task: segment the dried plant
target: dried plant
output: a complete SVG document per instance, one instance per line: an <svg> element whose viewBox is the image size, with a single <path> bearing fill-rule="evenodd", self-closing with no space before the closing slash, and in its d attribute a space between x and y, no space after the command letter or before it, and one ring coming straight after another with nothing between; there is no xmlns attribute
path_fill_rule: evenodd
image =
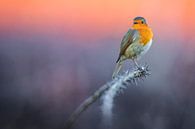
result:
<svg viewBox="0 0 195 129"><path fill-rule="evenodd" d="M101 87L92 95L89 97L75 110L67 121L65 127L65 129L70 129L81 114L83 112L92 104L102 97L103 101L102 110L104 116L109 119L112 117L112 114L113 100L116 95L121 92L125 89L126 89L129 84L133 83L137 83L138 80L142 79L148 75L149 75L149 73L148 66L144 66L133 71L132 72L128 71L121 75L118 75L117 77Z"/></svg>

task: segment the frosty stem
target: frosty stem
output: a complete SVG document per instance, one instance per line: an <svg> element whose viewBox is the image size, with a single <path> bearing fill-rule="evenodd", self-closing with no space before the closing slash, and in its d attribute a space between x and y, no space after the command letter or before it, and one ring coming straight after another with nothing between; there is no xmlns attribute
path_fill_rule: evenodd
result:
<svg viewBox="0 0 195 129"><path fill-rule="evenodd" d="M106 90L107 91L114 85L118 87L118 92L122 89L126 88L131 82L135 82L139 79L143 77L146 77L146 75L149 75L148 68L149 67L143 67L140 69L138 69L132 72L128 72L128 71L122 75L119 76L114 79L106 84L102 86L92 95L85 100L71 115L67 121L65 125L65 129L70 129L81 114L83 112L91 105L99 99L104 94L106 94Z"/></svg>

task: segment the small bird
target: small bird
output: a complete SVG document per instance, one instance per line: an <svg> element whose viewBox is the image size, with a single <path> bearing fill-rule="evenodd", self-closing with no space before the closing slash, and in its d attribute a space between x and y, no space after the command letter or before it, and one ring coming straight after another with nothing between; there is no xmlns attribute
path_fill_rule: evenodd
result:
<svg viewBox="0 0 195 129"><path fill-rule="evenodd" d="M137 59L143 55L148 51L152 44L153 33L151 29L148 25L144 17L135 17L133 20L133 24L121 41L120 50L119 56L116 62L116 66L112 76L114 79L119 72L121 68L123 63L126 59L132 59L138 69L140 68L137 62Z"/></svg>

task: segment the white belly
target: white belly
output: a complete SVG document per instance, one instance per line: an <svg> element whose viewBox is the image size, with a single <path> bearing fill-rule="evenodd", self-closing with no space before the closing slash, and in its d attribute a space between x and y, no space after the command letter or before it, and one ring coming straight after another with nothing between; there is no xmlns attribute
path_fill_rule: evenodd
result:
<svg viewBox="0 0 195 129"><path fill-rule="evenodd" d="M142 57L140 56L145 55L150 48L152 44L152 39L148 42L150 43L148 43L143 47L143 51L141 52L139 56Z"/></svg>
<svg viewBox="0 0 195 129"><path fill-rule="evenodd" d="M128 58L132 59L133 58L139 58L143 55L146 54L147 50L148 51L152 44L152 40L150 40L149 43L148 43L144 46L138 42L136 42L130 45L127 49L124 56L124 59Z"/></svg>

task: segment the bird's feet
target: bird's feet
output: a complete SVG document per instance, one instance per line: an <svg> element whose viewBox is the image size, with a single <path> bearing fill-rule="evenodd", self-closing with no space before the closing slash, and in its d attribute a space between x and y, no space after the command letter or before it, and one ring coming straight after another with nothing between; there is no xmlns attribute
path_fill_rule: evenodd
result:
<svg viewBox="0 0 195 129"><path fill-rule="evenodd" d="M136 69L140 71L144 70L144 68L145 67L141 66L136 65Z"/></svg>
<svg viewBox="0 0 195 129"><path fill-rule="evenodd" d="M143 67L139 66L136 66L138 70L143 70Z"/></svg>
<svg viewBox="0 0 195 129"><path fill-rule="evenodd" d="M150 71L149 68L149 67L146 62L143 66L136 65L137 70L143 71L147 70L145 71Z"/></svg>

